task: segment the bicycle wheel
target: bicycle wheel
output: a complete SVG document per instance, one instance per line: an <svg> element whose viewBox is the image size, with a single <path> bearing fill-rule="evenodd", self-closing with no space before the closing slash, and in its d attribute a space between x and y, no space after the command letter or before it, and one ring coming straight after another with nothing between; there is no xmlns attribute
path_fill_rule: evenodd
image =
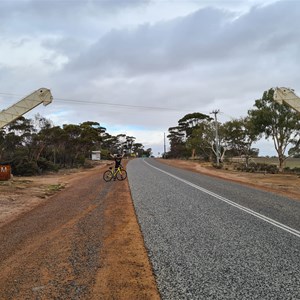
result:
<svg viewBox="0 0 300 300"><path fill-rule="evenodd" d="M106 170L108 171L105 171L103 175L103 179L107 182L111 181L112 177L113 179L113 174L111 170Z"/></svg>
<svg viewBox="0 0 300 300"><path fill-rule="evenodd" d="M126 170L123 169L121 170L117 173L117 179L121 181L121 180L125 180L127 178L127 174Z"/></svg>

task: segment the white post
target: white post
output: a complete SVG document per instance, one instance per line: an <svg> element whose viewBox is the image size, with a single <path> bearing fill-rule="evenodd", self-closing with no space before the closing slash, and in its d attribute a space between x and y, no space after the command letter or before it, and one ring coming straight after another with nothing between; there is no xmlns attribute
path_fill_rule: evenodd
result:
<svg viewBox="0 0 300 300"><path fill-rule="evenodd" d="M213 113L215 117L215 131L216 131L215 135L216 151L217 166L219 166L220 155L219 148L219 144L218 127L217 115L219 112L219 110L215 110L211 113Z"/></svg>

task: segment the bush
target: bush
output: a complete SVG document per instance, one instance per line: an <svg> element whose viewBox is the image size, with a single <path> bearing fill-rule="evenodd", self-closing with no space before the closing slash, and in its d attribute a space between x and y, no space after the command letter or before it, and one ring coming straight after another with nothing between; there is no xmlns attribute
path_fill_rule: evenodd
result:
<svg viewBox="0 0 300 300"><path fill-rule="evenodd" d="M263 172L272 174L276 174L280 171L279 170L276 165L267 164L263 163L250 163L247 168L244 164L240 164L236 166L236 170L244 172L249 172L253 173L258 172Z"/></svg>
<svg viewBox="0 0 300 300"><path fill-rule="evenodd" d="M296 167L292 168L288 167L285 167L284 170L284 172L291 173L299 174L300 172L300 167Z"/></svg>
<svg viewBox="0 0 300 300"><path fill-rule="evenodd" d="M300 167L296 167L291 170L296 173L300 173Z"/></svg>
<svg viewBox="0 0 300 300"><path fill-rule="evenodd" d="M52 171L57 172L59 169L60 168L51 161L47 160L44 158L40 158L37 163L39 170L40 173L47 172L47 171L54 172Z"/></svg>
<svg viewBox="0 0 300 300"><path fill-rule="evenodd" d="M14 175L27 176L31 176L36 175L39 173L39 169L36 163L34 162L22 161L24 162L17 164L19 165L12 165L12 172Z"/></svg>
<svg viewBox="0 0 300 300"><path fill-rule="evenodd" d="M82 166L84 166L85 162L86 159L85 159L84 155L81 155L77 157L76 161L76 165L77 167Z"/></svg>
<svg viewBox="0 0 300 300"><path fill-rule="evenodd" d="M221 162L218 166L217 163L213 163L212 166L217 169L222 169L223 168L223 164Z"/></svg>

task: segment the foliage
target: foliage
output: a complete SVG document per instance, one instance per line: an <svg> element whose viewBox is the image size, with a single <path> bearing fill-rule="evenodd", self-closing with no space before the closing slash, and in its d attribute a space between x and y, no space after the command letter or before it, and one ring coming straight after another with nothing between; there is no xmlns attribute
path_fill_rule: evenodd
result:
<svg viewBox="0 0 300 300"><path fill-rule="evenodd" d="M178 121L178 126L169 128L169 133L168 137L170 141L170 151L168 154L169 157L180 158L187 158L191 156L193 158L197 155L199 156L204 154L207 147L204 147L201 152L201 147L199 147L199 142L201 139L201 133L205 132L204 126L210 122L211 122L212 118L204 114L197 112L186 115Z"/></svg>
<svg viewBox="0 0 300 300"><path fill-rule="evenodd" d="M262 98L255 101L255 108L249 111L248 113L255 133L265 136L266 139L271 138L273 139L275 149L278 154L279 166L281 172L283 169L283 163L286 158L285 154L288 146L292 144L297 145L299 140L300 121L300 117L297 112L296 112L288 106L284 104L279 104L273 100L274 89L270 89L264 92Z"/></svg>
<svg viewBox="0 0 300 300"><path fill-rule="evenodd" d="M170 142L170 152L168 153L168 157L175 158L185 157L186 155L186 151L184 138L184 134L181 130L181 127L179 126L177 127L170 127L169 130L169 134L167 137L169 138Z"/></svg>
<svg viewBox="0 0 300 300"><path fill-rule="evenodd" d="M296 167L292 168L288 167L285 167L284 170L285 172L290 173L294 173L299 174L300 172L300 167Z"/></svg>
<svg viewBox="0 0 300 300"><path fill-rule="evenodd" d="M57 171L61 168L86 167L90 167L87 161L91 156L91 151L100 150L104 159L109 159L108 153L121 153L126 152L129 154L133 153L137 156L150 156L152 152L151 148L145 150L141 143L135 143L135 137L128 137L124 134L113 136L106 132L106 128L102 127L98 122L89 121L79 124L65 124L61 127L53 125L51 121L37 114L33 120L21 117L8 125L0 131L0 162L7 162L11 164L13 174L18 175L34 175L51 171Z"/></svg>
<svg viewBox="0 0 300 300"><path fill-rule="evenodd" d="M289 148L288 155L294 157L300 157L300 115L288 106L279 104L273 100L274 90L270 89L264 92L262 98L255 101L254 108L248 111L248 116L226 122L222 124L219 122L213 122L213 119L206 115L201 113L190 113L179 119L177 126L169 128L170 151L168 153L168 157L181 158L201 158L210 161L216 161L217 153L217 148L220 151L218 156L222 161L227 158L237 156L245 158L246 165L245 168L250 170L257 169L249 165L249 158L258 156L259 149L251 147L254 143L263 137L273 140L275 149L277 151L279 163L279 170L282 171L284 162L287 157L286 153ZM218 130L218 145L216 145L216 126Z"/></svg>
<svg viewBox="0 0 300 300"><path fill-rule="evenodd" d="M247 166L243 164L239 164L236 168L237 170L245 172L261 172L273 174L277 174L279 170L277 166L276 165L261 163L254 163L252 162Z"/></svg>
<svg viewBox="0 0 300 300"><path fill-rule="evenodd" d="M248 166L250 157L259 155L257 149L252 148L252 144L257 140L259 135L255 130L252 122L249 117L244 117L246 118L234 119L223 124L222 128L224 140L227 150L227 152L231 157L236 156L244 156L246 159L246 166Z"/></svg>

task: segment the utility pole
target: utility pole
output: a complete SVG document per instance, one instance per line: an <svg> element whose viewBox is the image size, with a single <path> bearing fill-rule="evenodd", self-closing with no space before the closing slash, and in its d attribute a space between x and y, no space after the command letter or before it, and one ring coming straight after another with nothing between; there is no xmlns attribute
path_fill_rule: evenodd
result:
<svg viewBox="0 0 300 300"><path fill-rule="evenodd" d="M166 157L166 145L165 136L165 132L164 134L164 152L163 156L164 160Z"/></svg>
<svg viewBox="0 0 300 300"><path fill-rule="evenodd" d="M216 150L217 166L219 166L220 156L219 148L219 144L218 127L217 115L219 112L219 110L216 110L212 111L212 115L213 113L215 117L215 132L216 130L215 136Z"/></svg>

